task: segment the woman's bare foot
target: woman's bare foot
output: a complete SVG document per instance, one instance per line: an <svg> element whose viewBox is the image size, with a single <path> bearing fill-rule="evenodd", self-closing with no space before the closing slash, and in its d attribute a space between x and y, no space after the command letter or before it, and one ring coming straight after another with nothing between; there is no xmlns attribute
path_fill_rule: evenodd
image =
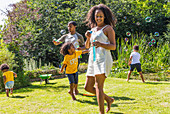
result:
<svg viewBox="0 0 170 114"><path fill-rule="evenodd" d="M112 99L108 102L107 103L106 113L110 110L111 106L111 105L114 101L114 98L110 98Z"/></svg>

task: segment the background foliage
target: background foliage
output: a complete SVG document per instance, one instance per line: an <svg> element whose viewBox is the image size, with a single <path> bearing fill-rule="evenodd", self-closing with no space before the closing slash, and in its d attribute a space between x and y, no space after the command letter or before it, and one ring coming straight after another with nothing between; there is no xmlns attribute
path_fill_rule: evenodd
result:
<svg viewBox="0 0 170 114"><path fill-rule="evenodd" d="M0 38L3 38L6 45L9 51L15 54L14 58L10 59L15 61L15 65L12 65L13 70L19 73L19 78L21 85L27 85L24 73L24 66L25 68L24 60L34 59L37 63L37 66L43 65L42 66L51 64L58 67L63 60L63 56L59 52L61 45L55 46L52 42L52 38L54 37L58 39L62 34L59 32L63 29L67 31L67 23L72 20L77 22L77 26L76 31L83 35L89 29L84 22L86 15L88 11L91 7L100 3L106 4L110 8L117 18L117 23L114 29L116 33L117 46L117 50L112 51L113 57L114 59L118 60L118 64L119 68L127 68L127 59L134 44L138 44L142 47L141 52L143 55L142 59L142 63L146 72L153 72L153 70L148 70L149 67L153 65L156 67L155 71L163 66L170 65L166 62L170 60L165 57L169 57L169 53L166 51L170 49L168 43L170 41L169 34L169 17L170 12L169 7L170 3L166 0L112 0L40 0L23 0L16 4L11 5L12 11L7 10L8 19L2 31L0 31ZM158 43L151 47L147 45L149 41L154 38ZM84 55L80 62L87 62L88 58L88 55ZM145 20L147 16L151 17L151 22L146 22ZM122 44L124 42L124 38L128 38L130 42ZM155 32L160 32L158 37L154 36ZM132 35L128 36L125 34L129 31ZM125 45L128 50L127 52L123 52L126 50ZM41 63L38 61L41 60Z"/></svg>
<svg viewBox="0 0 170 114"><path fill-rule="evenodd" d="M6 41L10 42L14 41L20 45L20 53L25 57L33 58L38 61L40 59L42 60L42 64L49 63L49 62L57 66L59 65L63 58L59 52L59 46L55 46L52 42L52 37L59 38L61 35L59 31L63 29L67 30L67 24L70 20L74 20L78 23L77 30L80 33L84 36L85 31L89 29L84 23L85 17L88 11L91 7L100 3L106 4L113 12L117 18L117 24L115 29L116 33L116 38L123 38L127 37L126 34L127 30L133 34L139 34L142 32L148 35L153 34L158 31L161 36L167 30L166 26L168 23L168 2L166 1L147 0L143 1L133 0L114 0L116 1L108 0L74 0L40 0L42 1L36 0L25 0L17 4L12 5L13 9L12 11L8 11L8 15L9 19L4 31L3 37ZM152 22L146 23L145 19L147 16L151 16ZM162 37L162 43L167 39L164 37ZM128 37L131 38L131 36ZM113 53L116 54L116 52Z"/></svg>

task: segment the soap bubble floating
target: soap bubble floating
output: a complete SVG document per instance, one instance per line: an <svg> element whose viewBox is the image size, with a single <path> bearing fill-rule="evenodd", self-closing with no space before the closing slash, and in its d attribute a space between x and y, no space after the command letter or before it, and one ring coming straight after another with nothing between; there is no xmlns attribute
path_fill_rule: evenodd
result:
<svg viewBox="0 0 170 114"><path fill-rule="evenodd" d="M126 36L131 36L131 32L127 31L129 32L126 32Z"/></svg>
<svg viewBox="0 0 170 114"><path fill-rule="evenodd" d="M67 33L66 32L64 29L59 32L62 34L62 35Z"/></svg>
<svg viewBox="0 0 170 114"><path fill-rule="evenodd" d="M155 36L159 36L159 32L155 32L154 34Z"/></svg>
<svg viewBox="0 0 170 114"><path fill-rule="evenodd" d="M139 26L140 24L140 22L137 22L136 25Z"/></svg>
<svg viewBox="0 0 170 114"><path fill-rule="evenodd" d="M124 17L125 21L127 18L125 15Z"/></svg>
<svg viewBox="0 0 170 114"><path fill-rule="evenodd" d="M149 46L153 46L152 42L149 42L148 44Z"/></svg>
<svg viewBox="0 0 170 114"><path fill-rule="evenodd" d="M152 18L148 16L148 17L145 18L145 20L147 23L151 22Z"/></svg>
<svg viewBox="0 0 170 114"><path fill-rule="evenodd" d="M156 40L154 39L152 39L151 42L152 44L156 44Z"/></svg>
<svg viewBox="0 0 170 114"><path fill-rule="evenodd" d="M130 40L127 38L125 38L125 42L128 42Z"/></svg>

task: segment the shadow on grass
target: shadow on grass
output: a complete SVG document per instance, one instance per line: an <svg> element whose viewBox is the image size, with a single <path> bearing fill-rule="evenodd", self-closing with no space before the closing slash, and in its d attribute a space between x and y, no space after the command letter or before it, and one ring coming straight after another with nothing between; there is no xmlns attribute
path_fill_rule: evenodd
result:
<svg viewBox="0 0 170 114"><path fill-rule="evenodd" d="M98 105L97 100L96 98L94 101L94 102L87 100L83 100L77 99L76 101L80 102L81 103L87 103L93 105ZM118 105L113 103L111 106L112 107L118 107ZM105 107L107 104L108 103L104 103Z"/></svg>
<svg viewBox="0 0 170 114"><path fill-rule="evenodd" d="M127 97L120 97L112 96L112 98L114 98L116 100L135 100L135 99ZM79 95L80 95L88 97L94 97L95 100L96 98L96 96L92 96L94 95L90 93L85 95L83 93L79 93Z"/></svg>
<svg viewBox="0 0 170 114"><path fill-rule="evenodd" d="M145 84L151 84L155 85L162 84L170 84L170 83L166 83L158 82L145 82Z"/></svg>
<svg viewBox="0 0 170 114"><path fill-rule="evenodd" d="M50 84L45 84L35 85L31 85L27 87L16 90L15 93L24 93L34 91L37 89L42 89L43 90L50 91L52 88L55 92L59 92L64 90L64 88L69 88L69 86L63 86L65 85L57 86L58 85L54 86L53 85L57 84L55 83L48 83Z"/></svg>
<svg viewBox="0 0 170 114"><path fill-rule="evenodd" d="M125 113L117 112L108 112L111 114L123 114Z"/></svg>
<svg viewBox="0 0 170 114"><path fill-rule="evenodd" d="M112 98L114 98L116 100L135 100L135 99L127 97L120 97L112 96Z"/></svg>
<svg viewBox="0 0 170 114"><path fill-rule="evenodd" d="M10 97L11 98L21 98L30 97L28 96L17 96L19 95Z"/></svg>

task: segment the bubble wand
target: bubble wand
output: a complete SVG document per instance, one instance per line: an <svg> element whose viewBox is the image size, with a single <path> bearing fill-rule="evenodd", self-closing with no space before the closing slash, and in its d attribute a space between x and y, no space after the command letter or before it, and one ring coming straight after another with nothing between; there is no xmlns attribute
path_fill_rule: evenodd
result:
<svg viewBox="0 0 170 114"><path fill-rule="evenodd" d="M95 46L93 43L93 61L97 60L96 59ZM90 34L92 34L92 31L90 31ZM95 40L92 41L95 42Z"/></svg>
<svg viewBox="0 0 170 114"><path fill-rule="evenodd" d="M64 42L58 41L54 36L53 39L55 42L63 43Z"/></svg>
<svg viewBox="0 0 170 114"><path fill-rule="evenodd" d="M95 46L93 43L93 61L97 60L96 59ZM92 41L95 42L95 40Z"/></svg>

